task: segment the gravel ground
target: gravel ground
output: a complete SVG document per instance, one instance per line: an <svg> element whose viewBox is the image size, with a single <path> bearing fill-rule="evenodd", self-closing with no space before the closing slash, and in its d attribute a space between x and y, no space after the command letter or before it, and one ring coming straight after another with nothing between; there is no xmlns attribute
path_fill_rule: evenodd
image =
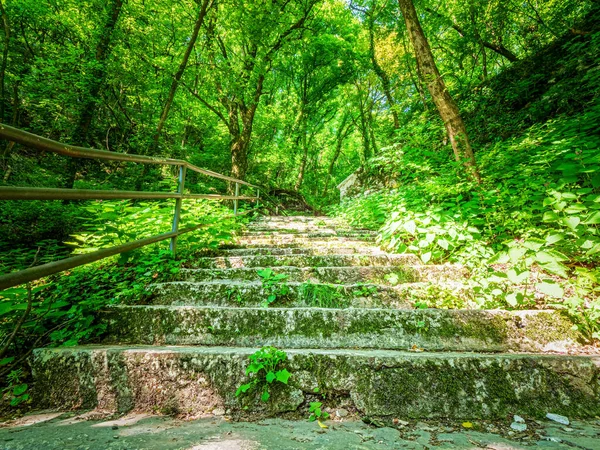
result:
<svg viewBox="0 0 600 450"><path fill-rule="evenodd" d="M272 419L255 422L235 422L223 417L207 418L187 421L164 417L132 414L113 420L99 420L88 414L37 413L0 425L0 450L63 450L70 449L85 450L239 450L276 449L325 449L329 450L378 449L490 449L499 450L539 448L544 449L579 449L600 450L600 419L572 422L567 426L545 420L526 420L527 428L526 432L516 432L510 429L510 420L503 422L408 422L397 421L396 427L375 427L356 420L326 421L328 429L323 429L315 422Z"/></svg>

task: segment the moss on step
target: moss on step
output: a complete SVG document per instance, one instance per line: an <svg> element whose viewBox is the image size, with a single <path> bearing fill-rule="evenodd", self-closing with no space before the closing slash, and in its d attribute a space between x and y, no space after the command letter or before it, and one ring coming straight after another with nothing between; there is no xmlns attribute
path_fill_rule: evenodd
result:
<svg viewBox="0 0 600 450"><path fill-rule="evenodd" d="M588 417L600 414L598 368L600 361L596 358L507 354L491 355L451 353L416 353L381 351L289 350L286 367L292 374L289 386L281 388L267 405L234 397L235 389L246 380L244 373L248 357L255 349L237 348L161 347L86 347L35 350L33 365L37 378L35 397L39 406L64 408L77 407L111 406L114 410L163 411L199 414L211 411L218 405L243 413L242 406L251 406L256 414L269 416L284 411L295 411L317 385L333 395L346 397L362 414L373 416L427 418L502 418L517 411L521 414L542 417L550 411L570 417Z"/></svg>
<svg viewBox="0 0 600 450"><path fill-rule="evenodd" d="M503 351L511 350L526 351L566 350L576 348L579 334L571 328L571 322L559 312L533 311L528 312L416 310L366 309L324 309L302 308L277 309L257 308L211 308L152 306L115 307L103 314L109 325L107 342L139 344L188 344L254 346L273 345L279 347L314 348L356 348L409 349L413 346L431 351L440 350ZM529 323L536 329L543 327L546 331L542 337L530 339Z"/></svg>

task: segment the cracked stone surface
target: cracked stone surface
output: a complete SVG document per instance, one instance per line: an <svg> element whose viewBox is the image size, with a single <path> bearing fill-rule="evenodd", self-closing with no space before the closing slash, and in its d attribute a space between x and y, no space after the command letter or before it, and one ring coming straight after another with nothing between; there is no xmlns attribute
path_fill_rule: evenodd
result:
<svg viewBox="0 0 600 450"><path fill-rule="evenodd" d="M163 417L135 414L114 419L86 420L86 415L62 415L37 414L19 422L4 424L0 431L0 447L5 450L64 450L68 449L105 450L276 450L284 449L297 450L309 449L348 450L408 449L417 450L440 449L491 449L495 450L564 449L597 450L600 439L600 421L576 421L568 428L546 421L530 422L529 432L510 434L509 421L472 423L473 429L467 429L457 421L435 422L401 421L404 425L376 428L359 421L342 419L326 422L327 429L322 429L315 422L272 419L255 422L234 422L225 417L215 417L186 421Z"/></svg>

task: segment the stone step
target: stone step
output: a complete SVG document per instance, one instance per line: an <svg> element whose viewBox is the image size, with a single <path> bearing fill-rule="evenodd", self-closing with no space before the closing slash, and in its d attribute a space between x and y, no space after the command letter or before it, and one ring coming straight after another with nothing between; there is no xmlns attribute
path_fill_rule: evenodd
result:
<svg viewBox="0 0 600 450"><path fill-rule="evenodd" d="M290 348L366 348L404 350L415 348L427 351L465 351L488 352L510 351L543 352L567 352L579 348L580 334L572 330L572 323L567 316L557 311L440 310L434 309L409 310L379 309L271 308L162 306L114 306L102 313L102 320L108 324L106 343L180 345L271 346Z"/></svg>
<svg viewBox="0 0 600 450"><path fill-rule="evenodd" d="M247 247L218 250L224 256L241 256L264 255L343 255L354 254L377 255L387 255L387 253L377 247L359 246L361 247L333 247L311 248L293 247L289 248L281 247Z"/></svg>
<svg viewBox="0 0 600 450"><path fill-rule="evenodd" d="M402 266L419 264L420 260L417 256L410 254L383 254L379 255L365 254L331 255L317 255L294 254L290 255L262 255L219 257L204 257L198 258L193 262L194 268L205 268L207 269L253 267L275 267L284 266L307 267L363 266Z"/></svg>
<svg viewBox="0 0 600 450"><path fill-rule="evenodd" d="M383 350L300 349L286 350L287 358L277 369L286 368L291 375L287 385L275 382L271 385L271 398L265 403L260 401L261 389L235 397L236 388L250 380L245 371L256 348L212 347L85 346L38 349L34 351L32 367L36 382L33 393L40 408L67 409L93 408L122 413L132 410L153 412L157 411L195 415L206 414L219 407L252 417L286 412L306 419L308 402L320 400L326 407L344 404L365 416L390 418L503 419L514 414L541 418L550 412L574 418L600 415L600 356L537 355L510 353L493 354L444 352L438 353Z"/></svg>
<svg viewBox="0 0 600 450"><path fill-rule="evenodd" d="M341 242L335 241L331 242L328 240L308 241L299 241L281 242L274 240L251 239L250 242L245 242L243 243L238 240L238 244L227 246L230 248L246 248L250 249L257 248L272 248L295 249L302 248L306 250L321 249L354 248L358 250L363 249L369 251L374 248L380 249L374 242L360 241L345 241Z"/></svg>
<svg viewBox="0 0 600 450"><path fill-rule="evenodd" d="M445 264L447 265L408 265L399 267L381 266L323 267L299 267L285 266L277 267L272 271L276 274L285 275L287 282L299 282L310 281L326 283L371 283L395 285L402 283L408 283L425 281L434 282L462 279L466 277L467 271L460 265ZM227 269L183 269L180 274L180 281L195 281L199 282L217 280L233 280L262 281L257 268L231 268Z"/></svg>
<svg viewBox="0 0 600 450"><path fill-rule="evenodd" d="M267 237L290 238L301 238L306 237L310 238L319 237L350 237L358 239L372 239L377 237L377 232L337 229L338 230L330 229L296 230L292 232L289 230L275 230L266 228L256 229L250 228L243 232L242 236L251 237Z"/></svg>
<svg viewBox="0 0 600 450"><path fill-rule="evenodd" d="M351 307L364 308L382 307L395 308L411 308L415 297L411 296L411 292L417 283L409 283L398 287L394 287L372 284L333 284L288 282L286 293L278 296L271 306L304 307L320 307L343 308ZM263 306L271 293L261 282L246 281L216 280L204 282L177 281L156 284L149 287L151 292L150 303L158 305L233 306Z"/></svg>
<svg viewBox="0 0 600 450"><path fill-rule="evenodd" d="M298 246L310 247L360 245L364 245L373 246L375 241L374 237L370 238L364 237L360 239L338 236L330 237L322 236L308 237L296 235L276 236L267 236L261 235L259 236L241 236L235 239L238 245L255 245L268 246L272 245L297 247Z"/></svg>

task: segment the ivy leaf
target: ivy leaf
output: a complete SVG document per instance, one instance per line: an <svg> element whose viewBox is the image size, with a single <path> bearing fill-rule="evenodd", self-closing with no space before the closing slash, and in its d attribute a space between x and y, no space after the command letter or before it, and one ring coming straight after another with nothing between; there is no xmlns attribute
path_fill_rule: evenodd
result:
<svg viewBox="0 0 600 450"><path fill-rule="evenodd" d="M272 371L269 371L266 376L266 380L268 383L272 383L276 378L276 374Z"/></svg>
<svg viewBox="0 0 600 450"><path fill-rule="evenodd" d="M269 400L270 396L269 392L268 391L264 391L261 396L261 400L264 402L267 402Z"/></svg>
<svg viewBox="0 0 600 450"><path fill-rule="evenodd" d="M291 375L286 369L284 369L277 371L275 375L277 380L278 381L284 384L288 384L288 381Z"/></svg>

